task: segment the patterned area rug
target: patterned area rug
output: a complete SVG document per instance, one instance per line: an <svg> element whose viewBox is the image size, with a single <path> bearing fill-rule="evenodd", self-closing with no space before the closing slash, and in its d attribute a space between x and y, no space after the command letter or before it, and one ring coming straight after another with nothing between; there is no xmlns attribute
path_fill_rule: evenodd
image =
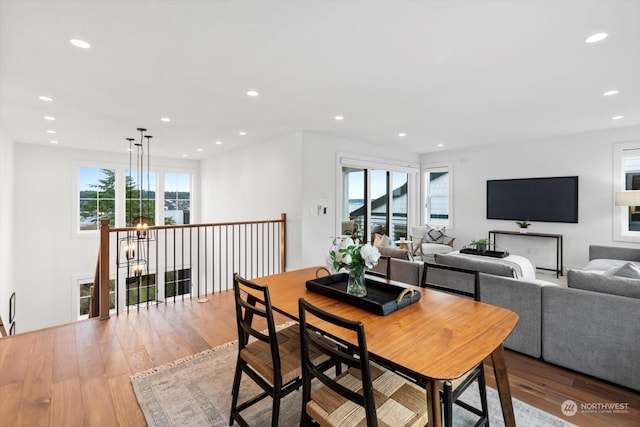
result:
<svg viewBox="0 0 640 427"><path fill-rule="evenodd" d="M131 380L139 403L149 426L228 426L233 378L237 353L237 342L231 342L218 347L132 376ZM530 427L539 426L574 426L569 423L520 401L513 399L517 425ZM288 427L299 424L301 392L294 392L283 399L279 425ZM242 413L251 426L263 426L270 425L270 411L271 399L267 398ZM495 426L504 426L497 392L493 388L487 388L490 413L490 425ZM259 393L261 389L244 375L241 386L240 403ZM475 421L474 415L454 406L454 426L472 426ZM476 386L471 386L463 396L463 400L479 407L479 398Z"/></svg>

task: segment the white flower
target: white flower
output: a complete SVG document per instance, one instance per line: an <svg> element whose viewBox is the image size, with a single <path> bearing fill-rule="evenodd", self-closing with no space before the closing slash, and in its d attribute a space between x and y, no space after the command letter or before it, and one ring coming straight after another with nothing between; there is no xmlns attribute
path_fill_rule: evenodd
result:
<svg viewBox="0 0 640 427"><path fill-rule="evenodd" d="M367 267L371 268L376 265L380 257L380 253L378 249L370 244L366 243L368 244L363 245L361 249L361 255Z"/></svg>
<svg viewBox="0 0 640 427"><path fill-rule="evenodd" d="M350 265L352 262L352 258L350 254L348 253L342 258L342 262L345 264Z"/></svg>

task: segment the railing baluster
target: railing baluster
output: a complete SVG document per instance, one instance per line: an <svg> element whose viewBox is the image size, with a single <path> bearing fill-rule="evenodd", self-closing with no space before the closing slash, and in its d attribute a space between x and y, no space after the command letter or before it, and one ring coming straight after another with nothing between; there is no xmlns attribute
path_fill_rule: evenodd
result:
<svg viewBox="0 0 640 427"><path fill-rule="evenodd" d="M104 319L108 318L110 302L109 280L110 272L114 273L116 314L120 314L121 292L124 296L123 306L128 312L134 305L138 312L143 302L146 307L160 304L160 285L164 283L164 302L167 303L167 273L173 272L172 284L174 289L173 300L175 304L179 291L183 302L188 291L188 299L193 299L194 291L199 299L208 294L230 289L230 279L234 271L251 278L284 271L286 252L284 245L286 241L286 215L282 214L280 220L252 221L228 223L153 226L148 228L148 239L138 239L135 228L109 228L108 220L101 221L99 264L94 285L95 291L100 296L99 309L93 314ZM127 257L123 257L121 250L127 251L132 242L135 249L134 265L144 264L144 274L136 275L137 270ZM115 269L110 269L111 258L115 264ZM111 244L115 245L115 251L108 249ZM146 297L143 301L141 293L144 289ZM131 294L134 290L137 294L135 298ZM111 235L116 239L112 244ZM174 249L170 253L170 243ZM180 237L176 234L180 228ZM204 234L201 240L202 229Z"/></svg>

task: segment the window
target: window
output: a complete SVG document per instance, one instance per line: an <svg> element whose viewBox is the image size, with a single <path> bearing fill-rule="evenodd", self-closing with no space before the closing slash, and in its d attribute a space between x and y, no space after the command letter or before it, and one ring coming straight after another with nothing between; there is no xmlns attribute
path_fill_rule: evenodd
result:
<svg viewBox="0 0 640 427"><path fill-rule="evenodd" d="M164 178L164 225L185 224L190 224L191 187L191 174L179 173L165 173Z"/></svg>
<svg viewBox="0 0 640 427"><path fill-rule="evenodd" d="M156 274L148 274L137 277L130 277L126 278L126 302L128 306L134 306L142 303L155 301L156 297Z"/></svg>
<svg viewBox="0 0 640 427"><path fill-rule="evenodd" d="M116 173L114 169L109 169L90 167L81 167L79 171L79 231L96 230L100 229L100 218L108 218L110 227L115 225L115 195Z"/></svg>
<svg viewBox="0 0 640 427"><path fill-rule="evenodd" d="M366 160L341 158L342 208L341 222L350 229L349 222L357 222L362 239L373 243L376 233L387 235L394 241L407 236L408 220L412 201L417 207L417 201L410 198L411 183L416 183L419 169L404 165L383 164L374 160Z"/></svg>
<svg viewBox="0 0 640 427"><path fill-rule="evenodd" d="M616 192L631 190L640 190L640 141L633 142L614 144L614 159L613 196ZM614 206L614 231L613 240L619 241L636 242L640 242L640 206Z"/></svg>
<svg viewBox="0 0 640 427"><path fill-rule="evenodd" d="M77 314L77 319L84 319L89 317L90 310L90 306L91 288L93 286L93 282L83 281L79 283L79 310ZM115 310L115 280L109 280L109 310Z"/></svg>
<svg viewBox="0 0 640 427"><path fill-rule="evenodd" d="M437 167L426 167L424 174L425 202L425 223L433 225L442 225L452 227L452 220L450 190L451 186L450 177L450 166L439 166Z"/></svg>
<svg viewBox="0 0 640 427"><path fill-rule="evenodd" d="M125 208L126 220L126 226L130 227L138 224L138 218L143 217L142 223L147 223L147 225L155 225L155 211L156 185L156 173L152 171L146 172L143 174L136 170L126 171L126 204ZM142 183L142 187L137 183Z"/></svg>
<svg viewBox="0 0 640 427"><path fill-rule="evenodd" d="M191 285L191 268L165 272L165 297L168 298L190 293Z"/></svg>

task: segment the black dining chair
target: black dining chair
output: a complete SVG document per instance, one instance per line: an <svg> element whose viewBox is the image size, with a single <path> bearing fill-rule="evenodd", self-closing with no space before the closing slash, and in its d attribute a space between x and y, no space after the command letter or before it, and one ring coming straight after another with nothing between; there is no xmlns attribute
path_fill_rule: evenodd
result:
<svg viewBox="0 0 640 427"><path fill-rule="evenodd" d="M453 408L453 403L480 417L474 426L489 426L489 417L486 393L486 384L484 370L484 364L481 363L457 379L442 382L441 400L443 409L442 413L445 426L452 426ZM439 264L425 263L423 269L422 286L428 288L480 301L479 271ZM479 409L461 400L460 397L468 387L477 381L479 391L481 408Z"/></svg>
<svg viewBox="0 0 640 427"><path fill-rule="evenodd" d="M234 274L233 278L238 336L238 353L232 390L232 400L229 426L235 421L242 426L248 426L240 412L269 395L273 400L272 409L272 426L278 426L280 402L283 397L296 390L302 385L301 372L299 325L296 324L277 331L273 316L270 296L268 287L259 285ZM262 393L238 405L239 390L243 372L263 389ZM309 357L325 370L331 366L331 361L321 353L313 352ZM260 332L253 326L257 316L266 322L267 332Z"/></svg>
<svg viewBox="0 0 640 427"><path fill-rule="evenodd" d="M300 425L341 426L363 425L363 421L369 427L374 427L380 424L392 426L425 426L428 422L428 408L425 390L391 371L370 363L363 323L342 318L315 307L301 298L299 302L299 311L303 386L303 395ZM350 351L345 351L327 344L322 335L308 326L307 319L309 315L354 333L357 338L357 347L350 346ZM341 374L333 377L326 374L313 359L314 350L323 353L336 363L347 365L347 370ZM313 378L318 378L320 385L312 387Z"/></svg>

